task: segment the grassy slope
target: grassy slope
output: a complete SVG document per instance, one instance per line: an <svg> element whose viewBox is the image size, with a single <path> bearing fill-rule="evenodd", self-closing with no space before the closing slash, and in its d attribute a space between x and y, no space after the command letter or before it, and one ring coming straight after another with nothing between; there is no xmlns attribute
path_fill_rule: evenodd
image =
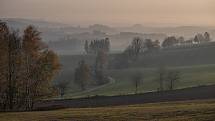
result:
<svg viewBox="0 0 215 121"><path fill-rule="evenodd" d="M130 65L129 69L115 70L110 70L109 75L115 79L116 83L103 88L91 92L74 94L79 90L77 86L72 83L67 91L66 97L70 98L73 97L87 96L98 95L116 95L132 93L134 92L134 87L130 80L133 74L137 71L142 71L144 78L144 80L139 90L140 92L155 91L158 87L158 83L154 80L156 80L156 69L161 63L173 67L181 72L181 77L180 82L176 83L176 88L181 88L202 85L215 84L215 58L214 54L215 50L215 45L208 47L195 48L185 49L174 49L151 54L145 56L141 56L138 61ZM62 69L62 73L55 80L69 80L72 82L74 78L73 73L74 73L74 69L77 65L78 61L84 59L89 64L94 66L95 56L85 55L86 56L80 55L75 55L71 56L62 56L60 57L62 65L63 65ZM110 55L110 60L112 60L114 55Z"/></svg>
<svg viewBox="0 0 215 121"><path fill-rule="evenodd" d="M131 81L131 77L137 72L141 72L143 75L143 81L140 86L138 90L141 92L156 91L159 86L157 81L157 69L153 68L148 69L146 68L132 68L134 69L114 70L110 71L109 74L117 81L113 84L112 84L100 89L85 93L79 93L78 95L70 93L69 93L65 96L69 98L72 97L92 96L95 95L122 95L129 94L133 93L135 89L133 84ZM176 88L182 88L195 86L215 84L215 65L203 65L199 66L195 66L175 67L171 69L177 70L179 71L181 76L180 80L176 84Z"/></svg>
<svg viewBox="0 0 215 121"><path fill-rule="evenodd" d="M176 102L157 103L138 105L123 106L111 107L90 108L68 109L56 110L52 111L34 112L9 113L0 113L1 121L57 121L93 121L101 121L105 120L110 121L108 120L115 121L121 121L119 120L126 121L131 120L140 121L144 120L149 121L154 121L159 119L159 121L179 121L183 120L188 121L203 121L208 120L206 121L211 121L215 119L215 100L200 100L196 101Z"/></svg>

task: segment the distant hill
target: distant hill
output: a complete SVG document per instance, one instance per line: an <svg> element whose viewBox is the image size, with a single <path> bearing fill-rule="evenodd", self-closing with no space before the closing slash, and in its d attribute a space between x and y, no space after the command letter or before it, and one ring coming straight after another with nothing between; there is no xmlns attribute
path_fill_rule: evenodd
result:
<svg viewBox="0 0 215 121"><path fill-rule="evenodd" d="M76 26L76 27L69 25L60 23L50 22L39 20L24 19L14 18L4 18L0 20L6 21L11 28L23 30L27 25L33 25L39 29L42 33L42 37L45 42L54 50L61 54L79 54L83 53L83 44L85 40L102 39L108 37L111 41L111 52L117 52L121 51L127 47L134 37L149 38L154 40L158 40L163 41L168 35L184 36L187 38L193 37L196 33L202 33L207 31L211 34L213 39L215 36L215 28L211 27L198 27L192 26L170 27L148 27L138 24L128 27L112 27L105 25L97 24L91 25L88 27L84 27Z"/></svg>
<svg viewBox="0 0 215 121"><path fill-rule="evenodd" d="M53 28L66 27L67 25L65 24L53 22L51 22L40 20L29 19L13 18L4 18L0 20L6 21L10 26L11 26L15 28L20 28L18 29L23 28L24 28L29 25L33 25L40 28Z"/></svg>
<svg viewBox="0 0 215 121"><path fill-rule="evenodd" d="M15 18L4 18L1 20L6 21L10 28L16 29L20 29L18 30L22 31L29 25L33 25L37 28L42 32L42 37L45 42L52 41L58 41L60 37L61 38L65 36L65 34L63 30L60 29L67 26L64 24L57 23L44 21L40 20L23 19Z"/></svg>
<svg viewBox="0 0 215 121"><path fill-rule="evenodd" d="M186 26L170 27L149 27L138 24L128 27L123 27L118 29L118 31L128 31L132 32L147 33L163 33L167 35L183 36L187 38L193 37L194 35L198 33L209 32L212 36L213 40L215 37L215 27L209 27L193 26Z"/></svg>

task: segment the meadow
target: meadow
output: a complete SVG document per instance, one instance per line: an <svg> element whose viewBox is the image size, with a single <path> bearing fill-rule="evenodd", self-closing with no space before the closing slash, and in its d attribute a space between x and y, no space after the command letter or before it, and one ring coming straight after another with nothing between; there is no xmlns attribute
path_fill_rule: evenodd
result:
<svg viewBox="0 0 215 121"><path fill-rule="evenodd" d="M180 120L189 121L211 121L215 119L215 100L197 100L193 101L173 102L153 103L136 105L120 106L110 107L88 108L73 108L48 111L44 111L38 112L40 111L30 112L14 112L0 113L1 121L102 121L140 121L182 121Z"/></svg>
<svg viewBox="0 0 215 121"><path fill-rule="evenodd" d="M172 49L160 51L156 53L152 53L147 55L140 55L139 59L135 63L130 64L128 68L120 69L115 69L111 68L107 70L107 75L113 79L114 83L109 84L105 85L100 88L98 88L82 92L80 90L73 82L74 80L74 70L77 66L80 60L85 60L87 64L89 64L92 68L95 63L95 55L61 55L60 60L62 65L62 69L60 75L54 81L63 80L67 80L71 82L66 91L65 98L72 98L85 97L99 95L111 96L114 95L120 95L133 94L135 90L135 87L132 81L132 77L137 73L141 73L143 78L141 83L138 88L138 93L143 93L148 92L155 91L159 88L158 77L158 68L163 65L169 70L177 70L180 74L180 79L175 84L175 89L179 89L184 88L196 86L209 85L215 84L215 57L214 55L215 47L213 43L211 46L207 46L187 48L177 49ZM114 57L119 56L116 54L109 54L109 65L114 61Z"/></svg>
<svg viewBox="0 0 215 121"><path fill-rule="evenodd" d="M74 90L70 88L67 91L65 98L70 98L85 97L99 95L111 96L116 95L120 95L133 94L135 91L135 86L132 81L132 76L136 74L137 73L141 73L143 77L143 79L138 88L138 93L142 93L156 91L159 87L158 76L158 72L157 68L132 68L128 69L118 70L113 70L109 71L109 75L115 80L115 82L94 90L90 91L79 92L75 93L73 92ZM175 67L169 67L170 70L174 70L178 71L180 75L180 79L175 83L175 89L180 89L190 87L200 86L207 85L211 85L215 84L215 65L201 65L197 66L193 66Z"/></svg>

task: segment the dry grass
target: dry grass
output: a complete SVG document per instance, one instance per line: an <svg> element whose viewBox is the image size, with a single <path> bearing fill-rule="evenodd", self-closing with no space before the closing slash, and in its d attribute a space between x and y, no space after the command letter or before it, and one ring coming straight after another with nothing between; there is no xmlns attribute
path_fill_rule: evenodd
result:
<svg viewBox="0 0 215 121"><path fill-rule="evenodd" d="M8 113L0 113L0 121L211 121L215 120L215 100L199 100L195 101L175 102L157 103L138 105L121 106L111 107L89 108L68 109L56 110L51 111L33 112Z"/></svg>

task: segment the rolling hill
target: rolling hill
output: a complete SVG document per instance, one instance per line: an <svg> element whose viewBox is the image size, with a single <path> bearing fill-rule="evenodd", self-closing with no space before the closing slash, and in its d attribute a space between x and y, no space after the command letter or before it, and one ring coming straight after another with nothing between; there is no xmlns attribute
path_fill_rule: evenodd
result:
<svg viewBox="0 0 215 121"><path fill-rule="evenodd" d="M60 56L60 60L62 65L62 71L59 76L55 80L55 81L63 79L63 80L67 80L71 81L70 87L67 91L67 93L65 97L69 98L74 97L78 97L98 95L119 95L124 94L122 95L134 93L135 87L132 82L132 76L138 72L142 73L144 80L139 88L139 92L143 92L156 91L158 87L157 76L157 71L160 66L165 66L170 69L176 70L180 72L180 81L178 81L175 88L179 89L182 88L203 85L208 85L215 84L215 58L214 54L215 50L215 46L211 46L203 47L198 47L179 49L172 49L159 51L159 52L147 55L143 55L135 62L129 65L129 67L124 69L109 69L107 74L116 80L115 83L102 88L85 93L75 93L78 91L74 83L72 83L74 78L73 76L74 70L77 66L78 61L83 59L90 65L94 65L95 61L95 56L87 55L64 55ZM110 62L113 61L113 57L118 55L114 54L109 55Z"/></svg>

